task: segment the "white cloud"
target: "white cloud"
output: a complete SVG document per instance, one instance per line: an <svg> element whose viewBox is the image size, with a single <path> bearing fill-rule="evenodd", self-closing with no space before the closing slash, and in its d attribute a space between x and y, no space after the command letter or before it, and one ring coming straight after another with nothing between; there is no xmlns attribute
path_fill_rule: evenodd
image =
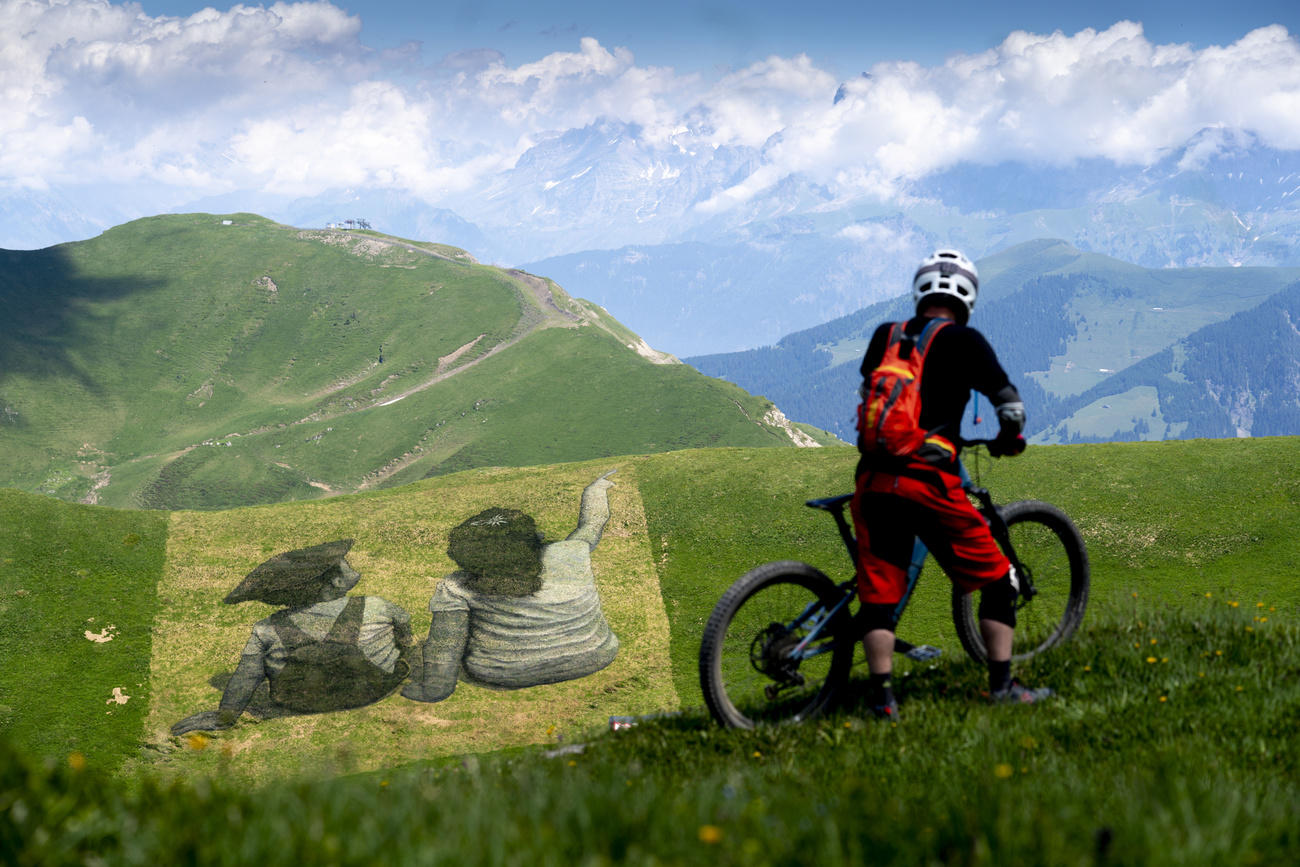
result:
<svg viewBox="0 0 1300 867"><path fill-rule="evenodd" d="M237 5L222 13L208 8L186 18L146 16L136 4L115 5L97 0L0 0L0 101L0 181L36 186L49 182L128 180L130 171L162 184L220 185L217 175L205 169L241 124L274 115L350 75L361 65L360 20L327 3L277 3L267 8Z"/></svg>
<svg viewBox="0 0 1300 867"><path fill-rule="evenodd" d="M1282 149L1300 149L1300 43L1281 26L1261 28L1230 45L1195 51L1183 45L1157 46L1147 41L1139 24L1123 21L1103 31L1085 30L1073 35L1012 33L995 49L976 55L960 55L935 68L903 62L876 65L867 77L845 83L842 101L811 111L785 129L767 164L709 204L740 202L793 171L838 184L857 184L862 191L891 196L899 183L965 161L992 163L1014 160L1063 164L1076 159L1100 157L1124 164L1149 164L1184 144L1201 129L1225 126L1255 135L1265 144Z"/></svg>
<svg viewBox="0 0 1300 867"><path fill-rule="evenodd" d="M1073 34L1013 32L989 52L954 56L940 66L884 62L843 86L843 99L832 102L838 82L806 56L774 57L713 77L638 64L631 50L583 37L576 48L512 66L490 48L455 54L420 72L410 52L373 53L361 43L361 19L325 1L205 9L187 18L151 17L137 5L91 0L0 0L0 182L4 186L138 180L206 192L251 188L298 194L357 185L396 186L433 198L483 184L541 139L603 119L638 124L647 140L706 155L719 146L743 146L761 153L746 176L712 196L702 209L717 212L747 201L798 172L842 195L893 196L911 180L964 161L995 162L1015 159L1058 164L1092 156L1144 165L1181 146L1203 129L1218 129L1280 148L1300 149L1300 43L1281 26L1260 28L1227 45L1200 49L1151 43L1133 21ZM1207 136L1187 158L1201 161L1218 146Z"/></svg>

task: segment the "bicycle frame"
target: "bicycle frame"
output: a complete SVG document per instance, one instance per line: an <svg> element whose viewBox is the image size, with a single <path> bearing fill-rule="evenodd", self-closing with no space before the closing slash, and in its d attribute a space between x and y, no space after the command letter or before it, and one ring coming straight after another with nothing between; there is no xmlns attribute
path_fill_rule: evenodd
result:
<svg viewBox="0 0 1300 867"><path fill-rule="evenodd" d="M1036 595L1030 571L1019 560L1010 539L1009 529L996 507L988 490L975 485L963 463L958 459L958 468L963 490L980 504L977 508L1015 570L1019 585L1018 610ZM820 602L811 602L801 614L787 625L788 631L812 623L812 629L789 654L801 661L833 650L833 641L827 641L810 647L821 635L822 631L855 596L857 575L836 585L843 594L833 608L818 619L813 619L825 609ZM854 495L850 494L806 501L807 506L829 512L833 518L851 561L857 563L857 542L844 512ZM910 599L929 551L921 539L914 540L913 551L907 574L906 590L895 611L895 622L899 619ZM898 638L896 651L906 653L917 648Z"/></svg>

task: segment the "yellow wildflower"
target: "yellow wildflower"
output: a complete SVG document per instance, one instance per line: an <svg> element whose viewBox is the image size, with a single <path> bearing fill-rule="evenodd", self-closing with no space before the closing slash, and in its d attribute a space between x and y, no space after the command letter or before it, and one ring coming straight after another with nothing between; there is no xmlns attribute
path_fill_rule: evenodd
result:
<svg viewBox="0 0 1300 867"><path fill-rule="evenodd" d="M723 833L722 829L714 825L704 825L699 828L698 835L699 840L703 843L711 845L719 843L723 838Z"/></svg>

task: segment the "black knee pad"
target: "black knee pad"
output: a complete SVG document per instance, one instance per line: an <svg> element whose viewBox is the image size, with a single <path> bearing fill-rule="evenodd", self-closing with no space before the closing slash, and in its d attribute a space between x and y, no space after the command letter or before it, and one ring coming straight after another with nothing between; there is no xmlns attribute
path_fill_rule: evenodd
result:
<svg viewBox="0 0 1300 867"><path fill-rule="evenodd" d="M982 588L978 611L980 619L992 620L1014 628L1016 624L1016 600L1018 596L1018 590L1012 582L1010 572L1000 579Z"/></svg>
<svg viewBox="0 0 1300 867"><path fill-rule="evenodd" d="M894 604L864 603L860 606L859 616L863 634L875 630L883 629L894 631L897 624L896 612L898 606Z"/></svg>

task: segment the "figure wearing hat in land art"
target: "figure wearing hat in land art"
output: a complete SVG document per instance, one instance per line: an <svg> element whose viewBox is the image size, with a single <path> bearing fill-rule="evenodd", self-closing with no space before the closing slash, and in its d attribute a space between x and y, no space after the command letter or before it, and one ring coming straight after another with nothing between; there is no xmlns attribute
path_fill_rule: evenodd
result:
<svg viewBox="0 0 1300 867"><path fill-rule="evenodd" d="M492 508L477 514L450 532L448 555L462 568L442 579L429 603L433 618L423 650L423 662L401 694L416 701L437 702L450 696L459 678L489 688L514 689L584 677L611 664L620 646L603 615L590 559L609 518L608 490L613 484L606 473L583 490L578 527L563 541L543 544L532 518L516 509Z"/></svg>
<svg viewBox="0 0 1300 867"><path fill-rule="evenodd" d="M231 727L245 710L263 681L269 682L272 703L296 713L313 713L357 707L378 701L396 688L409 672L408 654L412 643L408 612L378 596L346 596L361 576L344 558L354 541L346 539L282 553L259 565L223 601L229 605L253 599L283 608L255 624L237 668L227 684L217 711L198 712L172 726L173 735L198 730L216 730Z"/></svg>

